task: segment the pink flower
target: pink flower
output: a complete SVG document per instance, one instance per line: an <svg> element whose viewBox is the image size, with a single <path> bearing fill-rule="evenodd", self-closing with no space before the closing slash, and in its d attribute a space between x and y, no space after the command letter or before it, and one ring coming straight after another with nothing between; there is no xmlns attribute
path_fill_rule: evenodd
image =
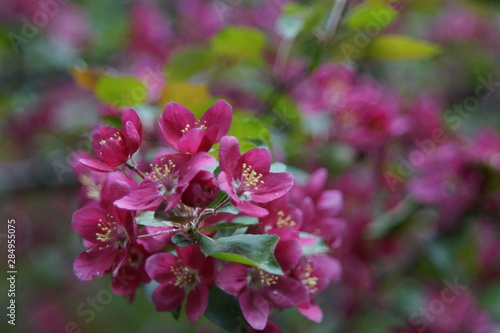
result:
<svg viewBox="0 0 500 333"><path fill-rule="evenodd" d="M331 257L324 255L320 256L313 256L305 258L302 258L298 265L294 268L294 275L306 288L309 293L310 297L307 301L297 306L298 310L306 317L311 320L317 322L321 322L323 315L321 308L319 307L311 297L317 294L326 288L331 281L339 281L341 274L341 267L339 261Z"/></svg>
<svg viewBox="0 0 500 333"><path fill-rule="evenodd" d="M131 242L135 242L136 228L133 212L120 209L111 204L104 208L97 206L90 206L84 207L76 211L73 216L72 226L77 233L83 237L87 249L78 256L73 265L76 276L82 280L90 280L94 276L101 276L112 269L114 277L120 268L126 263L129 257ZM106 202L111 202L121 197L130 191L130 186L124 182L116 181L111 184L109 197L104 200Z"/></svg>
<svg viewBox="0 0 500 333"><path fill-rule="evenodd" d="M178 257L170 253L161 253L155 254L148 258L146 264L146 270L149 276L153 278L159 285L154 291L152 297L154 303L158 311L171 311L180 307L187 293L186 313L190 322L193 323L204 313L208 305L209 291L216 277L217 271L215 265L215 259L211 257L205 257L200 250L198 245L193 244L186 247L177 248Z"/></svg>
<svg viewBox="0 0 500 333"><path fill-rule="evenodd" d="M276 199L287 193L293 187L293 178L291 174L287 173L270 173L271 155L270 150L262 148L254 148L241 155L238 140L234 137L223 137L220 148L220 168L221 172L218 177L219 184L222 190L226 192L231 198L234 205L244 213L253 216L261 217L267 215L268 211L264 208L258 206L252 202L265 203Z"/></svg>
<svg viewBox="0 0 500 333"><path fill-rule="evenodd" d="M180 201L184 191L189 186L190 182L197 174L201 170L215 163L215 159L207 153L202 152L194 155L184 154L175 154L163 155L156 158L151 166L152 170L140 184L138 189L114 203L120 208L132 210L148 210L156 208L166 199L166 209L169 210L176 206Z"/></svg>
<svg viewBox="0 0 500 333"><path fill-rule="evenodd" d="M204 170L200 170L196 175L191 181L187 188L184 191L182 197L182 202L187 205L191 207L205 207L209 205L217 196L219 192L219 186L214 176L211 172Z"/></svg>
<svg viewBox="0 0 500 333"><path fill-rule="evenodd" d="M308 293L305 287L300 281L288 276L273 275L265 272L257 268L235 263L228 263L220 272L217 280L217 284L222 290L231 295L238 297L239 304L245 318L252 328L256 330L262 330L266 327L267 321L273 307L281 309L296 306L307 301Z"/></svg>
<svg viewBox="0 0 500 333"><path fill-rule="evenodd" d="M185 107L180 104L173 102L168 103L165 107L163 115L159 119L159 124L165 139L171 145L182 152L187 152L192 154L209 151L215 143L219 142L228 133L232 120L232 108L226 101L219 100L197 121L193 113Z"/></svg>
<svg viewBox="0 0 500 333"><path fill-rule="evenodd" d="M118 167L126 163L139 148L142 141L142 124L136 112L132 109L127 109L123 111L122 124L122 131L110 126L102 126L93 134L92 141L92 145L94 153L98 160L90 159L79 159L80 163L96 171L105 172L113 171Z"/></svg>

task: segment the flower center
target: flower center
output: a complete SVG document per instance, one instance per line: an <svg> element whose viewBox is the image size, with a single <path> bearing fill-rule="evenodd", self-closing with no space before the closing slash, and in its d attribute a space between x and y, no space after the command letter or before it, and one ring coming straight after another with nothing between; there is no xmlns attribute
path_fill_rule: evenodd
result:
<svg viewBox="0 0 500 333"><path fill-rule="evenodd" d="M252 189L256 191L258 190L258 185L260 184L264 184L264 181L261 180L262 174L258 173L253 170L252 166L248 165L245 163L243 163L242 180L242 185L247 189Z"/></svg>
<svg viewBox="0 0 500 333"><path fill-rule="evenodd" d="M176 278L176 281L174 282L171 281L170 284L173 284L174 286L181 287L189 286L193 285L196 280L195 275L188 267L184 266L180 266L176 267L174 266L170 266L170 269Z"/></svg>
<svg viewBox="0 0 500 333"><path fill-rule="evenodd" d="M99 219L99 222L97 226L101 229L102 233L95 233L97 240L103 243L108 243L120 241L125 239L126 237L124 230L115 222L114 218L111 214L107 214L107 220L103 222L103 219ZM107 244L103 247L99 247L99 249L107 248L111 244Z"/></svg>
<svg viewBox="0 0 500 333"><path fill-rule="evenodd" d="M292 227L296 226L296 222L292 220L291 221L291 216L289 215L285 217L285 214L283 210L282 210L277 213L278 217L278 219L276 223L276 226L279 228L284 228L289 226Z"/></svg>
<svg viewBox="0 0 500 333"><path fill-rule="evenodd" d="M310 260L308 260L305 267L305 272L301 281L306 287L308 287L311 294L315 294L318 290L317 286L318 282L318 277L312 275L313 270L312 267Z"/></svg>
<svg viewBox="0 0 500 333"><path fill-rule="evenodd" d="M170 159L167 163L162 165L160 164L155 165L151 164L150 165L153 171L150 174L150 178L156 182L163 183L168 190L171 190L174 186L172 180L173 176L173 172L176 166Z"/></svg>
<svg viewBox="0 0 500 333"><path fill-rule="evenodd" d="M258 273L258 279L261 285L265 285L269 286L273 285L277 283L278 277L274 275L269 274L261 270L259 270Z"/></svg>
<svg viewBox="0 0 500 333"><path fill-rule="evenodd" d="M207 125L206 127L206 122L205 120L202 124L201 121L196 121L194 125L196 129L197 128L204 130L208 129ZM187 124L185 128L182 130L180 131L184 134L187 133L190 129L191 128L190 124Z"/></svg>

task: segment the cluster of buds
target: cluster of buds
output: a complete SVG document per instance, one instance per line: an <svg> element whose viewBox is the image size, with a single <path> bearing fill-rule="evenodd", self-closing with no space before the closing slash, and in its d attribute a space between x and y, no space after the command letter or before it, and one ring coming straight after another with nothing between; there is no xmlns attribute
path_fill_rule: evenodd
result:
<svg viewBox="0 0 500 333"><path fill-rule="evenodd" d="M74 262L74 270L79 279L87 280L110 272L113 292L133 300L137 289L143 283L153 285L152 300L158 311L178 311L185 300L185 311L190 322L195 323L207 310L211 290L217 288L238 302L245 324L253 331L276 331L276 325L267 321L272 310L297 307L304 316L318 323L322 318L322 311L312 298L341 276L339 261L331 256L332 250L338 246L344 229L344 221L336 217L342 206L342 197L338 191L325 189L327 171L319 170L312 175L307 184L294 184L293 176L283 170L285 166L273 164L271 153L267 148L254 148L242 153L238 139L228 135L232 120L232 107L220 99L198 120L185 106L172 102L167 104L158 122L163 137L169 146L155 148L156 156L148 160L149 153L142 151L143 130L139 115L132 109L123 110L121 130L110 126L100 127L91 138L95 158L79 158L75 170L81 181L85 199L82 207L74 213L72 226L84 240L85 249Z"/></svg>

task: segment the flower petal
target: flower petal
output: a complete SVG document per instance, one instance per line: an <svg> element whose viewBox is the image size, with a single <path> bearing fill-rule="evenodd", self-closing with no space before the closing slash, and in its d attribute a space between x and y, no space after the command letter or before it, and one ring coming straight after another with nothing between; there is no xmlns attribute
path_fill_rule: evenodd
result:
<svg viewBox="0 0 500 333"><path fill-rule="evenodd" d="M269 302L265 299L263 295L257 291L255 291L250 288L246 288L243 292L238 298L241 309L243 314L245 318L252 328L258 330L262 330L265 328L271 309Z"/></svg>
<svg viewBox="0 0 500 333"><path fill-rule="evenodd" d="M140 187L119 200L115 201L115 205L120 208L130 210L148 210L156 208L164 200L163 195L158 189L159 184L146 180L141 183Z"/></svg>
<svg viewBox="0 0 500 333"><path fill-rule="evenodd" d="M185 310L189 321L192 325L196 322L205 311L208 305L209 295L209 290L207 286L199 283L189 293L187 297L187 301Z"/></svg>
<svg viewBox="0 0 500 333"><path fill-rule="evenodd" d="M145 266L145 269L149 277L160 283L168 284L168 282L173 282L177 279L171 269L171 267L177 268L180 264L178 261L178 257L170 253L157 253L147 258Z"/></svg>
<svg viewBox="0 0 500 333"><path fill-rule="evenodd" d="M313 299L311 299L303 303L298 306L297 307L300 313L312 321L319 323L321 322L323 317L323 313L321 309L315 302Z"/></svg>
<svg viewBox="0 0 500 333"><path fill-rule="evenodd" d="M264 176L260 179L264 182L258 186L258 190L250 194L250 196L254 201L259 202L268 202L272 200L276 199L282 196L288 192L292 188L294 183L292 174L286 173L268 173L263 175Z"/></svg>
<svg viewBox="0 0 500 333"><path fill-rule="evenodd" d="M287 276L278 276L278 280L277 283L270 286L264 286L262 289L265 294L267 299L273 303L277 308L286 308L296 306L304 302L308 299L309 295L306 289L302 283L294 279Z"/></svg>
<svg viewBox="0 0 500 333"><path fill-rule="evenodd" d="M96 244L101 242L97 240L96 234L102 232L102 228L98 226L99 222L108 220L107 213L109 212L101 208L92 206L94 207L84 207L74 212L72 222L72 226L75 231L86 240Z"/></svg>
<svg viewBox="0 0 500 333"><path fill-rule="evenodd" d="M185 293L184 288L172 284L164 283L166 284L161 284L153 291L152 299L157 311L161 312L165 312L172 311L180 307L185 297Z"/></svg>
<svg viewBox="0 0 500 333"><path fill-rule="evenodd" d="M241 157L239 144L238 140L234 137L230 136L225 136L227 137L222 138L220 146L219 155L220 170L228 175L229 182L235 179L234 173L237 165L238 159Z"/></svg>
<svg viewBox="0 0 500 333"><path fill-rule="evenodd" d="M217 133L217 128L212 127L207 130L198 128L190 129L179 139L177 147L181 152L187 152L193 154L204 151L206 152L210 150L215 142Z"/></svg>
<svg viewBox="0 0 500 333"><path fill-rule="evenodd" d="M251 216L258 217L263 217L268 215L269 214L268 210L259 206L258 206L250 201L246 200L242 200L238 202L232 201L233 205L244 213Z"/></svg>
<svg viewBox="0 0 500 333"><path fill-rule="evenodd" d="M94 248L89 251L84 251L78 256L74 262L73 267L75 273L78 278L82 280L91 280L94 275L98 277L103 276L104 273L111 269L115 261L117 253L117 249L112 247L106 247L101 250L97 244Z"/></svg>
<svg viewBox="0 0 500 333"><path fill-rule="evenodd" d="M254 171L258 173L264 174L269 172L272 156L271 158L271 153L268 149L264 148L253 148L248 151L242 155L239 159L238 163L238 167L241 167L244 162L247 166L251 166ZM237 169L236 173L240 174L241 171Z"/></svg>
<svg viewBox="0 0 500 333"><path fill-rule="evenodd" d="M110 172L115 170L115 168L111 167L107 164L99 160L90 159L82 158L84 159L79 159L79 162L83 165L95 171L100 172Z"/></svg>
<svg viewBox="0 0 500 333"><path fill-rule="evenodd" d="M238 296L242 290L246 287L248 282L247 279L247 267L241 264L235 263L230 262L220 271L216 281L217 286L224 291L229 294L234 296Z"/></svg>
<svg viewBox="0 0 500 333"><path fill-rule="evenodd" d="M183 132L189 124L190 128L194 128L196 119L192 112L181 104L174 102L169 102L165 107L163 115L158 120L161 130L167 142L174 147L178 149L178 142L183 135Z"/></svg>
<svg viewBox="0 0 500 333"><path fill-rule="evenodd" d="M212 127L216 127L218 129L216 138L214 142L219 142L228 132L230 128L232 120L232 107L228 103L223 100L219 100L211 107L207 111L200 119L200 123L208 128Z"/></svg>
<svg viewBox="0 0 500 333"><path fill-rule="evenodd" d="M139 148L142 141L142 125L140 119L135 110L131 109L126 109L123 111L122 122L122 130L125 138L128 145L129 151L129 155L133 155Z"/></svg>

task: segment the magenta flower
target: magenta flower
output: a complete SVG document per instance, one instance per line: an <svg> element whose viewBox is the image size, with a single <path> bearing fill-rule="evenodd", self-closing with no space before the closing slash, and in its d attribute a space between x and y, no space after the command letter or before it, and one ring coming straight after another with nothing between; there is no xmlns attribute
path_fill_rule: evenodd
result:
<svg viewBox="0 0 500 333"><path fill-rule="evenodd" d="M74 229L84 240L87 249L78 256L73 265L76 276L82 280L90 280L94 276L101 276L112 269L114 277L118 271L128 260L131 246L131 241L135 243L136 227L133 212L122 210L110 204L105 209L98 206L90 206L84 207L76 211L73 216L72 225ZM130 191L130 186L126 183L120 181L116 181L110 185L109 198L103 198L103 202L109 203L120 197Z"/></svg>
<svg viewBox="0 0 500 333"><path fill-rule="evenodd" d="M189 185L183 193L182 198L182 202L187 205L193 207L205 207L209 205L213 200L215 200L219 192L219 186L214 176L211 172L204 170L200 170L196 175L191 181Z"/></svg>
<svg viewBox="0 0 500 333"><path fill-rule="evenodd" d="M269 150L264 148L254 148L241 155L238 140L234 137L223 137L220 148L220 166L221 172L218 177L219 184L222 190L226 192L231 198L234 205L244 213L253 216L261 217L267 215L268 211L264 208L258 206L252 202L265 203L276 199L287 193L293 187L293 178L291 174L287 173L270 173L271 158L271 154Z"/></svg>
<svg viewBox="0 0 500 333"><path fill-rule="evenodd" d="M184 191L188 187L190 182L196 175L201 170L215 163L215 159L207 153L202 152L194 155L184 154L177 154L163 155L156 158L151 166L152 170L141 183L137 189L114 203L120 208L132 210L149 210L155 208L166 199L166 209L169 210L176 206L180 201Z"/></svg>
<svg viewBox="0 0 500 333"><path fill-rule="evenodd" d="M331 281L338 281L340 278L342 270L339 261L326 255L314 256L303 258L300 261L293 271L294 276L304 285L310 296L307 301L297 306L298 310L306 317L311 320L317 322L321 322L323 315L321 308L319 307L311 297L317 294L326 288Z"/></svg>
<svg viewBox="0 0 500 333"><path fill-rule="evenodd" d="M227 102L220 100L210 107L198 122L190 110L178 103L171 102L166 105L163 114L158 121L163 134L167 142L175 148L182 152L187 152L192 154L209 151L215 143L219 142L228 133L232 120L232 108Z"/></svg>
<svg viewBox="0 0 500 333"><path fill-rule="evenodd" d="M118 167L126 163L139 148L142 141L142 124L136 112L132 109L127 109L123 111L122 124L122 131L110 126L102 126L93 134L92 141L93 151L98 160L84 158L78 161L84 165L96 171L103 172L108 172L113 171Z"/></svg>
<svg viewBox="0 0 500 333"><path fill-rule="evenodd" d="M307 301L308 297L308 292L301 282L289 276L282 276L269 274L257 268L235 263L228 263L220 272L217 280L217 284L222 290L231 295L238 297L239 304L245 318L252 328L256 330L262 330L266 327L267 321L273 307L281 309L296 306Z"/></svg>
<svg viewBox="0 0 500 333"><path fill-rule="evenodd" d="M215 264L215 259L211 257L205 257L199 248L199 245L192 244L186 247L177 248L178 257L170 253L161 253L155 254L148 258L146 264L146 270L149 276L160 284L154 291L152 297L154 305L155 304L157 311L172 311L180 307L187 294L186 313L190 322L195 323L205 311L208 305L209 291L216 277L217 272Z"/></svg>

